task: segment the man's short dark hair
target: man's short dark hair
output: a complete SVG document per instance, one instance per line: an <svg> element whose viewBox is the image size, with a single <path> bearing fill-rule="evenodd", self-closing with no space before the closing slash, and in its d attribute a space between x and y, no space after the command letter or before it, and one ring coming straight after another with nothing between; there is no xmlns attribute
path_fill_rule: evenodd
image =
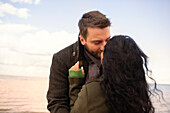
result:
<svg viewBox="0 0 170 113"><path fill-rule="evenodd" d="M98 11L91 11L86 13L85 13L79 21L78 25L79 27L80 35L84 38L86 39L88 33L87 32L88 28L104 28L110 26L111 24L110 20L106 17L107 16Z"/></svg>

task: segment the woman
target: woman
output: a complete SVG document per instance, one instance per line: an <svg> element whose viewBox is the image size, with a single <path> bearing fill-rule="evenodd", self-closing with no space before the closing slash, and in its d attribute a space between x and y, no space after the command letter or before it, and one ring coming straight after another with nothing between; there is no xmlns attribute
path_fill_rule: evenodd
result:
<svg viewBox="0 0 170 113"><path fill-rule="evenodd" d="M101 77L91 82L84 84L77 98L75 92L78 93L79 89L82 84L81 80L83 76L75 78L70 76L75 74L70 73L69 77L70 83L70 98L72 103L71 108L71 113L154 113L154 108L149 97L151 93L149 90L148 85L146 81L145 74L145 69L148 73L147 62L147 57L137 45L133 39L127 36L118 35L120 36L115 36L110 39L107 43L104 51L102 64L103 66L103 73ZM76 80L80 82L73 82L73 79L78 79Z"/></svg>

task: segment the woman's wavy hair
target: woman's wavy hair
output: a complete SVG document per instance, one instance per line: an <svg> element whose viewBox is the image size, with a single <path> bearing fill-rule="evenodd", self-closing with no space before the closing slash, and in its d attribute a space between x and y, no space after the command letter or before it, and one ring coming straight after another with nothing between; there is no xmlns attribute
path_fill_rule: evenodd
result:
<svg viewBox="0 0 170 113"><path fill-rule="evenodd" d="M145 71L146 73L149 71L147 65L147 57L144 53L138 46L133 39L128 36L119 35L111 38L107 43L105 47L103 61L103 76L104 80L101 83L102 88L104 91L106 96L107 104L107 105L110 111L110 113L154 113L154 110L155 111L150 99L150 95L152 94L149 89L145 76Z"/></svg>

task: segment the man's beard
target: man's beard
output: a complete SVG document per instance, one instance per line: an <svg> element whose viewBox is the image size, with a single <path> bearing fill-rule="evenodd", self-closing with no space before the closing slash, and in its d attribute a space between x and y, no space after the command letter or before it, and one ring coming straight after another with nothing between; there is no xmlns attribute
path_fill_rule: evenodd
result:
<svg viewBox="0 0 170 113"><path fill-rule="evenodd" d="M85 45L85 49L93 56L98 59L102 58L101 57L100 54L98 57L99 52L101 55L101 52L99 51L93 52L95 51L90 50L87 45L86 43Z"/></svg>

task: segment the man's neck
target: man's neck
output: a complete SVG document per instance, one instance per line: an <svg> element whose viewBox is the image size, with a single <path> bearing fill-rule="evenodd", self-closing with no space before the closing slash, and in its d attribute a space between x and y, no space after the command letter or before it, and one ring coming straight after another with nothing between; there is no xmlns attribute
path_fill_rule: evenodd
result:
<svg viewBox="0 0 170 113"><path fill-rule="evenodd" d="M99 68L101 65L101 60L95 57L85 49L84 50L85 54L84 52L86 58L87 56L90 60L89 63L91 61L97 65Z"/></svg>

